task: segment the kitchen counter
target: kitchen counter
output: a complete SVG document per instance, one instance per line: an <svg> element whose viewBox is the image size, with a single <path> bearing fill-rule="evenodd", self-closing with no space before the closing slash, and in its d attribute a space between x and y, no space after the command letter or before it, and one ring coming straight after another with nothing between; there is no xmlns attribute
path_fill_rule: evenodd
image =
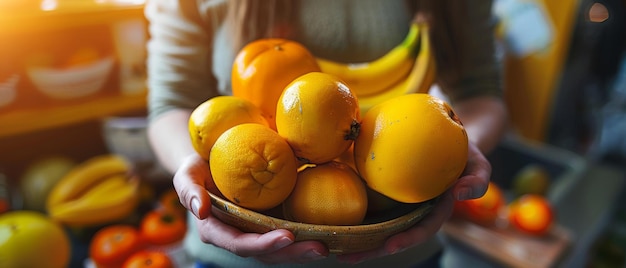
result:
<svg viewBox="0 0 626 268"><path fill-rule="evenodd" d="M562 192L556 200L552 200L557 213L556 217L558 223L569 230L571 234L571 245L557 262L557 267L585 267L588 259L590 250L593 244L610 222L617 206L619 197L625 190L626 177L622 169L612 166L595 163L587 163L584 171L578 179L566 191ZM443 234L439 235L447 246L441 262L444 267L502 267L503 265L479 253L469 246L459 243Z"/></svg>

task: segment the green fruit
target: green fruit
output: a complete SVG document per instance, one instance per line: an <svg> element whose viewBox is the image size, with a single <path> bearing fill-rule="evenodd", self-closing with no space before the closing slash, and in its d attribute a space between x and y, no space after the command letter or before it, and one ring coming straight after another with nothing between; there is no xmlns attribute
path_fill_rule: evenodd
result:
<svg viewBox="0 0 626 268"><path fill-rule="evenodd" d="M45 215L39 212L19 210L4 213L0 215L0 267L42 267L59 268L68 267L71 255L71 245L68 237L62 228Z"/></svg>
<svg viewBox="0 0 626 268"><path fill-rule="evenodd" d="M33 210L43 212L45 211L45 205L48 194L55 184L76 165L76 162L64 156L47 156L35 161L29 165L23 173L20 182L20 188L22 192L24 204L24 209Z"/></svg>
<svg viewBox="0 0 626 268"><path fill-rule="evenodd" d="M523 168L514 176L513 181L513 190L516 195L519 196L526 194L530 194L545 195L546 194L550 184L550 175L545 168L539 165L535 164L529 164Z"/></svg>

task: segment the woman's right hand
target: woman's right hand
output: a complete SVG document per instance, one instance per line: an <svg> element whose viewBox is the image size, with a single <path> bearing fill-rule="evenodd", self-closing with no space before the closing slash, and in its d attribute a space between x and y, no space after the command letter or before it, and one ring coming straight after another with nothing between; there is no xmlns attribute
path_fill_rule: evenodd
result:
<svg viewBox="0 0 626 268"><path fill-rule="evenodd" d="M207 188L212 184L210 170L208 162L195 153L186 157L174 175L173 183L181 203L195 215L195 220L200 236L201 241L223 248L241 257L253 257L265 263L304 263L320 259L328 256L328 249L320 242L312 241L294 242L295 237L290 231L282 229L275 230L264 234L250 233L245 233L234 227L226 224L211 215L211 203Z"/></svg>

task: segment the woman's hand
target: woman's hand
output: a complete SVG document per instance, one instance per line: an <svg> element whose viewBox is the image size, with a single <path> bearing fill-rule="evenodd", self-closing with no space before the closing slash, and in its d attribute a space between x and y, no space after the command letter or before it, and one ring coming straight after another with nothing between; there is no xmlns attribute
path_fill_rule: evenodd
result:
<svg viewBox="0 0 626 268"><path fill-rule="evenodd" d="M265 263L303 263L323 258L328 255L328 251L322 243L315 241L294 242L294 235L289 231L281 229L262 234L242 232L236 228L226 224L211 215L211 204L207 189L210 184L210 171L208 163L197 154L192 154L186 158L175 174L173 182L182 204L196 216L196 223L202 241L225 249L241 257L253 257Z"/></svg>
<svg viewBox="0 0 626 268"><path fill-rule="evenodd" d="M412 247L423 243L435 235L445 221L449 218L452 213L454 202L457 200L473 199L482 196L486 191L490 179L491 171L491 166L489 162L474 144L470 143L469 146L467 165L462 175L452 187L442 195L433 209L425 218L409 229L388 238L384 245L380 248L369 251L349 254L338 256L338 260L349 263L358 263L366 260L385 256L400 252Z"/></svg>

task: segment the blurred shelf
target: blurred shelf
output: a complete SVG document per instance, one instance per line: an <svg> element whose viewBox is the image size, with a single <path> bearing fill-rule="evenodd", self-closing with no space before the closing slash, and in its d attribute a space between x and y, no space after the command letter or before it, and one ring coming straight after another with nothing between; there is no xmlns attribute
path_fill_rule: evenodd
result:
<svg viewBox="0 0 626 268"><path fill-rule="evenodd" d="M39 1L21 1L10 0L5 2L0 2L0 33L20 33L26 31L30 32L43 31L51 29L65 28L93 24L106 23L121 20L121 19L143 17L144 0L91 0Z"/></svg>
<svg viewBox="0 0 626 268"><path fill-rule="evenodd" d="M112 95L99 97L82 102L74 102L70 104L36 109L12 110L0 113L0 138L2 138L64 126L98 119L108 116L145 110L146 106L146 93L133 95Z"/></svg>

